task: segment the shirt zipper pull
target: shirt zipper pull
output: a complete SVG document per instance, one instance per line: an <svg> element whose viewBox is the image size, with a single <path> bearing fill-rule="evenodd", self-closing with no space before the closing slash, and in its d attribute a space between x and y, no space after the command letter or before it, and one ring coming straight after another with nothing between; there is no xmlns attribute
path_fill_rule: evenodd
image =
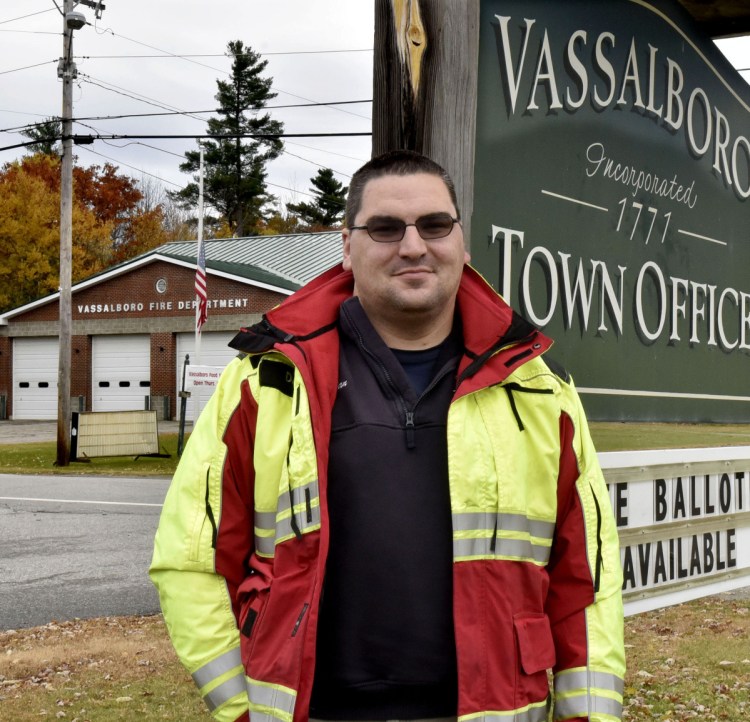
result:
<svg viewBox="0 0 750 722"><path fill-rule="evenodd" d="M406 411L406 425L405 423L406 437L407 449L415 449L415 434L414 411Z"/></svg>

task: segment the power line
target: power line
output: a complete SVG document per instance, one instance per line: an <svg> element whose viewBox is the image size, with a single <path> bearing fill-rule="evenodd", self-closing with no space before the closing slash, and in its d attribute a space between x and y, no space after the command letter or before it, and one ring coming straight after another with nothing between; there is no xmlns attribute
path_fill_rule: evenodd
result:
<svg viewBox="0 0 750 722"><path fill-rule="evenodd" d="M192 115L218 113L220 109L213 109L209 110L183 111L168 111L161 113L153 113L127 114L100 116L83 116L79 118L73 118L73 122L90 121L117 120L121 119L155 117L166 117L187 114ZM315 107L323 107L331 105L339 105L372 103L372 100L354 100L352 101L335 101L323 103L294 104L274 106L264 106L263 110L274 109L281 109ZM30 123L23 125L4 129L0 129L0 133L23 130L35 127L38 123ZM59 120L59 117L53 115L52 120ZM0 112L19 112L17 111L4 111L0 108Z"/></svg>
<svg viewBox="0 0 750 722"><path fill-rule="evenodd" d="M184 139L197 139L232 140L250 138L263 140L293 138L340 137L355 137L372 136L371 132L341 132L337 133L291 133L269 134L164 134L128 134L74 135L70 136L77 145L85 145L97 140ZM38 144L40 140L36 139L8 146L0 147L0 152ZM67 137L57 137L44 139L54 141L61 140L67 140Z"/></svg>
<svg viewBox="0 0 750 722"><path fill-rule="evenodd" d="M107 28L104 33L108 32L114 37L119 37L126 40L159 52L166 56L184 60L197 65L225 75L231 75L228 71L221 69L193 60L188 56L182 56L136 40L120 34L116 34L111 28ZM292 93L272 86L272 90L309 102L318 102L309 98ZM339 108L333 108L340 112L370 120L370 118ZM226 55L215 57L227 57Z"/></svg>
<svg viewBox="0 0 750 722"><path fill-rule="evenodd" d="M105 155L91 149L87 147L83 146L83 150L118 164L118 166L123 166L131 169L160 181L180 188L184 187L179 184L160 177L154 174Z"/></svg>
<svg viewBox="0 0 750 722"><path fill-rule="evenodd" d="M36 12L13 18L6 20L0 21L0 25L6 24L38 15L54 11L51 7L49 9Z"/></svg>
<svg viewBox="0 0 750 722"><path fill-rule="evenodd" d="M201 57L212 58L227 57L225 53L219 54L197 54L193 53L179 54L170 54L167 56L163 55L139 55L135 54L127 55L98 55L76 56L76 59L157 59L167 57L171 57L178 59L203 58ZM368 52L373 52L372 48L367 49L337 49L327 50L262 52L258 53L263 57L269 56L292 55L317 54L355 53ZM235 57L246 57L250 54L240 54Z"/></svg>
<svg viewBox="0 0 750 722"><path fill-rule="evenodd" d="M92 150L90 148L84 147L83 149L93 154L117 164L131 169L165 183L181 188L186 187L177 183L162 178L156 175L110 157ZM314 193L292 189L281 185L266 181L266 186L271 186L297 194L305 195L311 197L316 197Z"/></svg>
<svg viewBox="0 0 750 722"><path fill-rule="evenodd" d="M0 33L15 33L28 34L43 35L52 35L61 36L62 33L50 31L39 31L11 29L0 29Z"/></svg>
<svg viewBox="0 0 750 722"><path fill-rule="evenodd" d="M47 65L59 62L55 59L31 65L13 69L4 71L0 71L0 75L3 75L18 72L25 70L42 66Z"/></svg>

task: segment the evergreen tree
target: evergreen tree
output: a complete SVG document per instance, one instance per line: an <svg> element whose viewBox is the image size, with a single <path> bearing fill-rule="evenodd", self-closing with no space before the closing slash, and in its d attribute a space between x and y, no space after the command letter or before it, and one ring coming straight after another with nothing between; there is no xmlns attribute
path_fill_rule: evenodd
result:
<svg viewBox="0 0 750 722"><path fill-rule="evenodd" d="M303 223L311 230L323 230L332 228L340 224L344 214L346 199L348 188L334 178L334 171L329 168L322 168L311 180L313 188L312 192L315 197L312 203L302 202L295 204L287 204L288 210L298 215Z"/></svg>
<svg viewBox="0 0 750 722"><path fill-rule="evenodd" d="M260 112L276 94L271 92L272 78L261 77L268 63L240 40L228 42L227 53L233 60L230 79L217 81L218 116L208 119L208 134L232 136L225 139L204 140L204 202L216 209L226 221L234 234L240 236L254 232L264 217L266 204L273 200L266 187L266 163L281 154L283 143L277 138L254 139L246 136L262 134L279 135L283 130L283 124ZM198 200L198 175L193 175L195 181L172 196L186 207L196 207ZM185 154L186 160L179 168L184 172L196 174L200 166L200 151L190 151Z"/></svg>
<svg viewBox="0 0 750 722"><path fill-rule="evenodd" d="M61 155L61 145L57 145L61 141L62 127L60 120L56 118L48 118L20 132L22 135L36 142L28 147L32 154L41 153L48 155Z"/></svg>

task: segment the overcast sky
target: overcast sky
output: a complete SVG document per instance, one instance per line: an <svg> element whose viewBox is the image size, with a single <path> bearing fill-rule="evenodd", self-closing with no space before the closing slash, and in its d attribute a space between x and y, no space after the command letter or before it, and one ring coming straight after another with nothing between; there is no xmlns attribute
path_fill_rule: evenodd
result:
<svg viewBox="0 0 750 722"><path fill-rule="evenodd" d="M268 59L267 72L278 95L269 106L371 100L372 92L373 0L106 0L101 19L97 21L93 10L81 4L77 8L91 23L74 33L74 50L79 76L74 95L74 114L77 118L188 111L214 110L217 78L228 78L230 63L224 54L227 42L238 38ZM61 114L61 86L55 73L62 50L62 19L53 0L1 0L0 14L0 148L26 140L13 129ZM293 191L307 191L319 166L332 167L343 182L370 156L370 137L286 139L284 154L269 166L269 190L283 201L300 200ZM114 162L122 172L140 179L145 174L159 178L169 190L183 187L190 179L178 169L185 150L197 148L194 140L112 140L75 148L81 165ZM371 103L335 107L275 108L272 116L284 122L286 133L370 132ZM208 113L85 121L90 129L77 125L74 132L114 134L191 134L204 132ZM719 42L735 68L750 68L750 37ZM24 154L24 150L0 151L0 165ZM750 71L741 74L750 82Z"/></svg>

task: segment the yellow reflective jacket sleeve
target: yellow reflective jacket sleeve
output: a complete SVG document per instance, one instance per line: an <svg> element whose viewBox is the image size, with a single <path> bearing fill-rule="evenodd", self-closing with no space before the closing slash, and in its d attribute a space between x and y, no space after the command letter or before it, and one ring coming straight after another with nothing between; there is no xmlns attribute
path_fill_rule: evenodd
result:
<svg viewBox="0 0 750 722"><path fill-rule="evenodd" d="M578 654L573 646L561 651L564 662L555 669L555 720L585 720L589 722L614 722L621 719L625 670L623 605L621 596L622 578L618 535L607 488L596 454L580 399L571 380L564 390L563 410L571 419L572 438L567 439L578 470L573 499L566 513L576 518L580 513L583 522L586 564L593 580L593 600L584 608L565 608L561 595L573 600L578 597L575 590L577 575L563 563L560 569L551 571L552 587L558 586L553 595L552 607L556 603L565 610L562 614L551 613L559 636L585 641L585 654ZM578 524L575 520L562 519L561 528ZM573 549L569 547L565 551L574 559Z"/></svg>
<svg viewBox="0 0 750 722"><path fill-rule="evenodd" d="M248 361L235 360L225 369L214 393L200 417L187 444L166 497L156 535L150 576L158 591L163 613L170 637L180 659L192 676L204 700L215 719L224 722L246 719L248 704L245 675L240 656L240 638L228 585L241 571L217 573L216 550L217 526L221 520L224 476L232 474L232 460L228 456L224 438L233 415L237 410L243 393L249 393L247 379L254 372ZM252 438L246 440L246 458L252 455ZM247 510L246 528L252 530L251 511ZM249 480L235 479L235 483L250 484Z"/></svg>

